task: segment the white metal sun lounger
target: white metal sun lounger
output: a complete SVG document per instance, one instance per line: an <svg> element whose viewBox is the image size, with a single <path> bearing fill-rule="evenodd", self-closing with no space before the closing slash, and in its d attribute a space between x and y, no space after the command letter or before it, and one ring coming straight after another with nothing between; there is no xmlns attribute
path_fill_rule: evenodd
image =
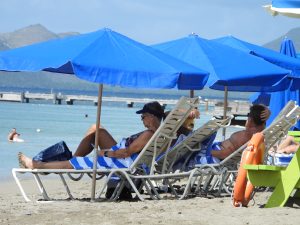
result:
<svg viewBox="0 0 300 225"><path fill-rule="evenodd" d="M242 153L246 148L248 143L246 143L237 150L223 160L219 164L214 164L196 165L208 178L204 184L201 191L207 192L208 188L217 190L216 195L220 195L221 191L225 190L226 193L230 194L231 192L230 188L233 184L233 179L231 184L227 184L227 187L225 184L230 175L235 174L238 168ZM265 138L265 160L267 160L267 150L274 146L278 141L286 135L291 127L296 124L300 117L300 107L293 102L289 102L281 111L271 124L265 129L262 132ZM195 191L200 191L200 186L203 179L198 184ZM213 184L211 182L213 177L218 176L218 177ZM190 180L187 186L193 186L192 180ZM186 193L183 196L188 194L189 189L185 189Z"/></svg>

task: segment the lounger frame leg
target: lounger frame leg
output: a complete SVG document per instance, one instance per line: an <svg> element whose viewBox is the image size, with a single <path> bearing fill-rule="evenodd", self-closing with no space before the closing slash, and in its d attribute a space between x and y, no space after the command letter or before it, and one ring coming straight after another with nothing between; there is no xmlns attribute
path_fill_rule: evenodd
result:
<svg viewBox="0 0 300 225"><path fill-rule="evenodd" d="M127 172L122 171L118 171L118 173L120 173L123 178L123 179L127 180L134 191L139 199L142 201L144 201L144 199L141 195L139 191L137 189L131 178L129 176Z"/></svg>
<svg viewBox="0 0 300 225"><path fill-rule="evenodd" d="M68 195L71 200L74 200L74 197L72 195L68 185L67 184L67 183L63 175L64 174L59 173L59 175L65 188Z"/></svg>
<svg viewBox="0 0 300 225"><path fill-rule="evenodd" d="M99 192L99 194L97 196L98 199L101 198L101 195L104 194L105 190L106 187L107 189L107 185L109 181L114 173L113 171L111 172L110 172L105 180L103 185ZM113 195L112 196L113 198Z"/></svg>
<svg viewBox="0 0 300 225"><path fill-rule="evenodd" d="M150 195L151 199L155 200L159 200L162 199L162 198L158 192L157 191L154 185L151 180L152 179L145 178L147 179L142 179L142 181L144 185L144 187L145 187L148 194Z"/></svg>
<svg viewBox="0 0 300 225"><path fill-rule="evenodd" d="M18 170L17 172L15 168L13 169L12 170L12 174L16 183L18 187L21 192L22 195L26 202L30 202L31 201L26 194L24 190L18 177L17 176Z"/></svg>
<svg viewBox="0 0 300 225"><path fill-rule="evenodd" d="M203 181L204 175L205 174L201 174L200 172L200 174L196 179L195 181L196 185L194 192L196 194L201 191L201 186Z"/></svg>
<svg viewBox="0 0 300 225"><path fill-rule="evenodd" d="M44 200L51 201L51 200L48 195L45 188L44 187L44 186L38 174L37 173L33 173L33 175L34 177L40 192L42 195L44 199Z"/></svg>
<svg viewBox="0 0 300 225"><path fill-rule="evenodd" d="M187 196L191 191L193 178L199 176L200 173L201 175L201 171L200 171L196 168L197 169L193 169L190 174L186 185L185 189L183 193L179 199L180 200L185 199Z"/></svg>

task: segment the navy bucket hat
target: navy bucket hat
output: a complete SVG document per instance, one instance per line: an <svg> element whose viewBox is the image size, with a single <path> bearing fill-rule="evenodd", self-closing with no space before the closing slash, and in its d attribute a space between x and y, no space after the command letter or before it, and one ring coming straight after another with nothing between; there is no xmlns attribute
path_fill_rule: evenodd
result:
<svg viewBox="0 0 300 225"><path fill-rule="evenodd" d="M147 103L146 103L141 110L136 111L137 114L148 113L149 113L155 116L160 119L164 118L165 114L164 113L164 109L160 104L159 102L155 101Z"/></svg>

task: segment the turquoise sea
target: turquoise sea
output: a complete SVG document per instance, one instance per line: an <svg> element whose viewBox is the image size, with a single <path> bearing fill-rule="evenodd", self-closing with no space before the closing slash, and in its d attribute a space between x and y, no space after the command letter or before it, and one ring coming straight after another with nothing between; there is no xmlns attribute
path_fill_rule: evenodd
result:
<svg viewBox="0 0 300 225"><path fill-rule="evenodd" d="M16 103L0 102L0 180L12 179L11 170L14 167L18 167L17 154L20 150L30 157L51 145L63 140L67 143L71 151L75 151L78 144L90 125L96 122L96 107L90 103L69 105L55 105L50 102ZM136 103L133 108L127 108L126 103L112 103L104 102L102 107L101 120L101 124L108 129L117 141L129 135L140 131L144 128L139 116L135 112L143 106ZM12 128L16 128L21 135L20 137L26 141L20 143L7 142L7 135ZM204 107L200 106L201 118L196 121L196 128L212 117L204 112ZM173 107L170 104L167 108Z"/></svg>

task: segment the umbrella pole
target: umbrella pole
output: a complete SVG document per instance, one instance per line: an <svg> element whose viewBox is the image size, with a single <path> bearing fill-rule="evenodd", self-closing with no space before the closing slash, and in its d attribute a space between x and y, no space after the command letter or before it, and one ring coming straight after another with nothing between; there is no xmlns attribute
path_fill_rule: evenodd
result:
<svg viewBox="0 0 300 225"><path fill-rule="evenodd" d="M190 90L190 98L194 98L194 90Z"/></svg>
<svg viewBox="0 0 300 225"><path fill-rule="evenodd" d="M99 132L100 122L101 112L102 100L103 84L99 84L98 94L97 109L96 127L95 140L94 154L93 165L92 185L91 194L91 202L94 202L95 200L95 195L96 179L97 161L98 155L97 151L99 144Z"/></svg>
<svg viewBox="0 0 300 225"><path fill-rule="evenodd" d="M224 105L223 114L223 118L224 120L227 116L227 109L228 93L228 87L226 86L224 86ZM226 132L226 128L224 127L222 131L223 139L224 140L225 140Z"/></svg>

